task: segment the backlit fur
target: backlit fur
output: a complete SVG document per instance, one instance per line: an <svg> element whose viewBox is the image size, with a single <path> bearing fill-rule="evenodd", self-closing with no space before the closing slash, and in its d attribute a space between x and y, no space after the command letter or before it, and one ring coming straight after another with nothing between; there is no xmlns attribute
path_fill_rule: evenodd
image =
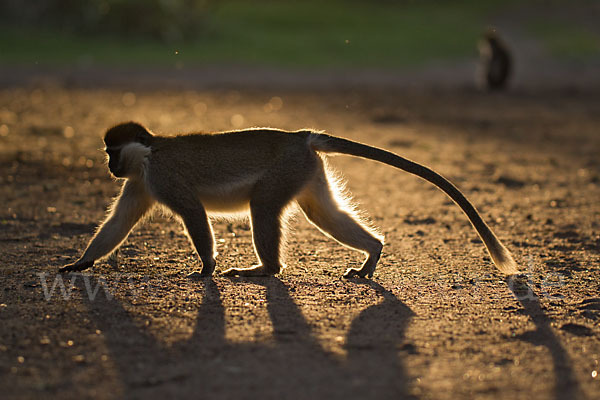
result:
<svg viewBox="0 0 600 400"><path fill-rule="evenodd" d="M109 167L116 176L127 178L120 194L111 207L108 215L90 242L82 257L73 264L62 267L62 271L82 270L93 265L95 261L109 254L124 241L131 229L158 204L172 211L181 221L203 264L202 275L211 276L216 266L215 242L209 215L228 216L243 212L250 217L254 249L261 264L251 268L227 270L224 274L251 276L270 275L281 272L289 212L296 203L307 219L323 233L348 247L364 253L366 258L361 268L348 270L344 277L372 277L383 247L383 237L359 213L342 181L327 165L324 153L337 153L353 155L379 161L417 175L439 187L461 207L481 237L498 268L505 273L515 273L517 269L512 256L483 221L476 210L456 187L431 169L384 150L320 133L306 130L292 132L266 128L210 134L194 134L171 137L153 135L139 124L130 122L108 129L104 141L110 156Z"/></svg>

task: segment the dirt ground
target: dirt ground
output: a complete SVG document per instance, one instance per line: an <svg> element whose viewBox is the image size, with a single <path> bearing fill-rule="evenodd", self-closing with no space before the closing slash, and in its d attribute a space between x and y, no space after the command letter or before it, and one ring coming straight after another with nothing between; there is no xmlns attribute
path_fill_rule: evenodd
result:
<svg viewBox="0 0 600 400"><path fill-rule="evenodd" d="M559 399L600 398L600 131L600 92L546 90L488 94L463 89L447 90L228 91L125 91L113 89L66 89L58 86L0 89L0 389L2 398L279 398ZM178 222L160 214L135 229L115 260L100 263L90 272L61 277L56 268L78 257L120 186L111 180L103 163L101 136L109 126L125 120L137 120L159 133L265 126L293 129L311 127L386 148L435 168L460 187L515 256L524 274L507 279L495 270L479 239L460 210L431 185L393 168L350 157L336 157L330 162L347 177L349 189L387 239L383 255L373 280L341 280L345 268L360 264L362 256L323 236L300 215L292 221L286 269L275 278L191 280L186 276L200 265ZM215 221L219 270L255 264L247 222Z"/></svg>

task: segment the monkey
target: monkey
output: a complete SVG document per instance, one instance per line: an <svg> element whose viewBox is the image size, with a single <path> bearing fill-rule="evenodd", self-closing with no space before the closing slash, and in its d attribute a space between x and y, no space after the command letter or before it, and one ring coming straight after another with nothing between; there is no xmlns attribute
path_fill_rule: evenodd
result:
<svg viewBox="0 0 600 400"><path fill-rule="evenodd" d="M490 28L485 32L478 45L479 51L479 59L477 80L480 87L490 90L500 90L505 88L512 71L512 59L508 47L500 37L495 28Z"/></svg>
<svg viewBox="0 0 600 400"><path fill-rule="evenodd" d="M80 258L73 263L60 268L60 272L79 271L92 267L97 260L114 251L126 238L133 227L158 204L165 206L180 218L202 264L201 277L210 277L216 268L214 236L209 218L212 214L249 213L253 244L259 263L252 267L224 270L223 276L269 276L279 273L284 267L281 250L285 229L284 214L289 205L297 205L307 219L323 233L348 247L362 252L366 258L360 268L348 268L343 277L372 278L383 248L383 238L353 211L353 206L339 196L339 189L326 163L328 154L345 154L381 162L413 174L435 185L444 192L462 209L481 238L498 269L505 274L517 274L517 266L510 252L502 244L460 190L444 177L427 167L385 150L310 129L291 131L268 128L255 128L217 133L196 133L173 136L156 135L137 122L125 122L107 130L104 139L109 171L114 177L125 179L120 194L110 207L108 215L98 229Z"/></svg>

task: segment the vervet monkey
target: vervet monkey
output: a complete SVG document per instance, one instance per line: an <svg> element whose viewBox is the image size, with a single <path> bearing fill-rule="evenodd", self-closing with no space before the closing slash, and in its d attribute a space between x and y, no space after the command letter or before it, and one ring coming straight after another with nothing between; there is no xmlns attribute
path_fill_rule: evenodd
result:
<svg viewBox="0 0 600 400"><path fill-rule="evenodd" d="M501 39L495 29L489 28L485 33L479 42L479 62L477 76L478 83L480 87L491 90L497 90L505 88L506 85L512 71L512 61L508 47Z"/></svg>
<svg viewBox="0 0 600 400"><path fill-rule="evenodd" d="M200 275L211 276L215 269L215 248L209 213L233 213L249 211L254 248L261 264L250 268L226 270L223 275L264 276L279 273L283 267L280 251L284 228L282 220L285 208L295 202L310 221L325 234L345 245L366 254L366 260L360 269L347 269L344 277L372 277L383 247L382 238L352 211L353 207L341 195L335 181L329 177L323 154L340 153L376 160L416 175L436 185L461 207L485 244L496 266L506 274L517 273L516 264L508 250L504 247L463 194L450 182L432 170L388 151L310 130L288 131L266 128L258 128L212 134L191 134L169 137L154 135L137 122L127 122L108 129L104 139L110 172L116 177L126 179L120 194L111 207L109 215L100 227L79 260L61 268L62 272L83 270L92 266L94 262L110 253L122 243L135 224L157 203L165 205L181 218L203 265Z"/></svg>

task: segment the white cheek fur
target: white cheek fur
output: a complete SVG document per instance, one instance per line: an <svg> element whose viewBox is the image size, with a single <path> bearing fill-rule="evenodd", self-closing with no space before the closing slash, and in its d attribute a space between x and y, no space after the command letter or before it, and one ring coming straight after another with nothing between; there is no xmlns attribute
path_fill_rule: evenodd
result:
<svg viewBox="0 0 600 400"><path fill-rule="evenodd" d="M129 143L121 148L120 161L121 167L122 169L128 177L139 177L143 176L145 168L145 162L147 157L151 152L151 148L138 143Z"/></svg>

